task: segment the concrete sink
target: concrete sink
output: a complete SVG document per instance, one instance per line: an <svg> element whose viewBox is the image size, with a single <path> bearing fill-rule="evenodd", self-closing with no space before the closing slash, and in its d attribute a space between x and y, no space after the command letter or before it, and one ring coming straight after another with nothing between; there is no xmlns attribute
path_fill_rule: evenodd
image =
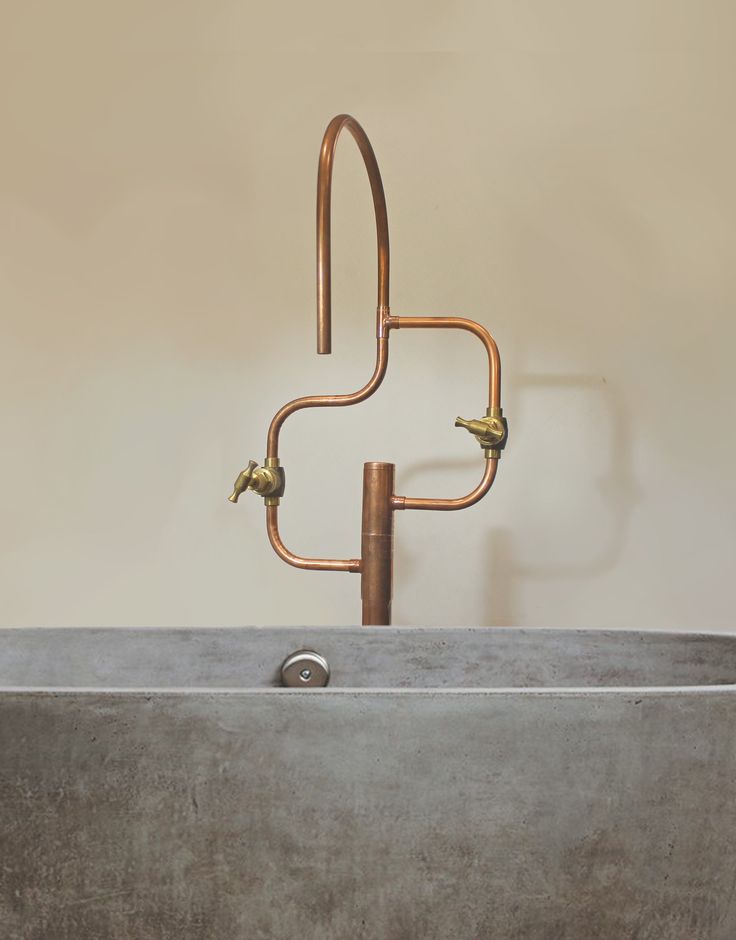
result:
<svg viewBox="0 0 736 940"><path fill-rule="evenodd" d="M734 940L736 930L736 636L621 632L435 628L288 628L225 629L50 629L0 631L0 937L7 940L451 940ZM305 648L323 656L332 672L327 688L284 688L279 667L289 655Z"/></svg>

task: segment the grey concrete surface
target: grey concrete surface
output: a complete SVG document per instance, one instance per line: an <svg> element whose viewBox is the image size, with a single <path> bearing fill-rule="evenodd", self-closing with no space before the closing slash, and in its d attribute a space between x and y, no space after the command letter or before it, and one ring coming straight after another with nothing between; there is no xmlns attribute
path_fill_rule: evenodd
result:
<svg viewBox="0 0 736 940"><path fill-rule="evenodd" d="M280 686L280 663L295 650L314 647L330 662L333 687L420 688L580 687L659 685L666 686L736 684L736 636L636 631L557 630L474 627L329 627L247 627L243 628L173 629L68 628L0 629L0 687L193 688L255 688Z"/></svg>
<svg viewBox="0 0 736 940"><path fill-rule="evenodd" d="M209 631L8 630L0 633L0 936L6 940L413 940L734 940L736 927L736 636L402 628L381 629L247 628ZM300 645L316 649L330 660L334 679L326 690L277 689L279 662Z"/></svg>

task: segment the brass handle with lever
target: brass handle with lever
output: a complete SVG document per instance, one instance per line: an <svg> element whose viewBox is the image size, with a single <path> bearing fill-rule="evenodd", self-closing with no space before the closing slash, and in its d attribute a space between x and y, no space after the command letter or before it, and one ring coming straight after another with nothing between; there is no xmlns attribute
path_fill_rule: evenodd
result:
<svg viewBox="0 0 736 940"><path fill-rule="evenodd" d="M280 465L278 458L267 458L263 467L259 467L256 461L250 460L248 465L237 477L234 486L233 492L228 498L232 503L237 503L240 495L247 490L251 490L263 497L267 506L279 505L279 501L285 490L285 475L284 470Z"/></svg>
<svg viewBox="0 0 736 940"><path fill-rule="evenodd" d="M505 447L508 436L508 426L500 408L489 408L484 418L467 420L460 417L456 417L455 426L464 428L475 437L481 447L485 449L487 457L500 457L500 451Z"/></svg>

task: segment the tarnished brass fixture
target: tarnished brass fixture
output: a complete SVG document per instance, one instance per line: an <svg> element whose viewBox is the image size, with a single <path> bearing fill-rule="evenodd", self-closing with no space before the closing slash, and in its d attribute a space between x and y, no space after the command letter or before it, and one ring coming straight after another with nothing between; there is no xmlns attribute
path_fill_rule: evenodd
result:
<svg viewBox="0 0 736 940"><path fill-rule="evenodd" d="M268 432L265 465L259 468L254 460L238 476L230 500L236 503L240 494L250 489L265 498L267 535L276 553L289 564L302 569L361 573L362 619L363 625L389 625L392 593L393 515L395 510L460 510L477 503L493 485L501 452L507 441L508 429L500 404L501 369L498 348L490 333L476 321L455 317L418 317L392 316L389 305L389 237L385 197L378 165L369 139L354 117L344 114L334 117L325 131L319 158L317 188L317 353L331 353L331 256L330 223L332 173L336 143L343 128L349 130L362 154L370 182L376 220L378 265L376 327L376 365L372 376L362 388L350 394L309 396L293 400L282 407L273 418ZM483 477L475 489L461 498L417 498L394 495L394 464L368 461L364 466L361 558L349 559L322 559L301 557L290 552L281 541L278 525L278 507L286 481L278 457L280 431L285 419L297 411L312 407L341 407L363 402L379 388L387 370L389 333L401 329L459 329L472 333L483 343L488 357L489 375L488 407L484 418L473 420L456 419L456 426L463 427L476 437L486 456Z"/></svg>
<svg viewBox="0 0 736 940"><path fill-rule="evenodd" d="M506 420L503 416L501 408L489 408L485 417L480 419L467 420L457 416L454 426L464 428L474 435L481 446L485 451L487 457L500 457L500 451L507 445L508 429Z"/></svg>
<svg viewBox="0 0 736 940"><path fill-rule="evenodd" d="M266 505L278 505L280 496L284 494L285 482L285 475L278 458L267 458L264 467L259 467L256 461L251 460L248 465L237 477L234 486L233 492L228 498L232 503L237 503L240 495L247 490L251 490L264 497Z"/></svg>

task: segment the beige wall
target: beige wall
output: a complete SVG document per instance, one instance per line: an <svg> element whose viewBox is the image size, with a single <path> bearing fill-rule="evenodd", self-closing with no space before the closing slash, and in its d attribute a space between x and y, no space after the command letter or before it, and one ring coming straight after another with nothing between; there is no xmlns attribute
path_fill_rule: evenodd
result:
<svg viewBox="0 0 736 940"><path fill-rule="evenodd" d="M255 5L224 0L33 3L4 1L0 34L0 253L2 486L0 490L0 621L3 625L347 623L360 616L356 576L302 573L281 563L266 544L260 500L225 501L234 477L249 457L263 458L266 427L277 406L297 394L353 390L371 371L375 265L370 199L359 156L349 140L340 145L335 175L335 355L319 359L314 352L314 191L318 146L328 118L342 110L354 113L373 139L386 186L393 248L392 307L396 314L457 314L478 318L496 334L504 362L504 402L513 434L492 495L463 514L398 515L395 622L733 629L736 532L734 402L736 185L734 5L726 2L560 2L412 3ZM346 411L302 413L285 427L282 452L290 483L282 513L283 535L294 551L352 556L359 550L361 464L370 458L396 461L399 491L416 495L456 495L474 486L482 462L470 438L451 426L455 414L478 415L485 405L483 355L468 336L397 334L386 385L370 403ZM319 487L326 467L339 478L333 489Z"/></svg>

